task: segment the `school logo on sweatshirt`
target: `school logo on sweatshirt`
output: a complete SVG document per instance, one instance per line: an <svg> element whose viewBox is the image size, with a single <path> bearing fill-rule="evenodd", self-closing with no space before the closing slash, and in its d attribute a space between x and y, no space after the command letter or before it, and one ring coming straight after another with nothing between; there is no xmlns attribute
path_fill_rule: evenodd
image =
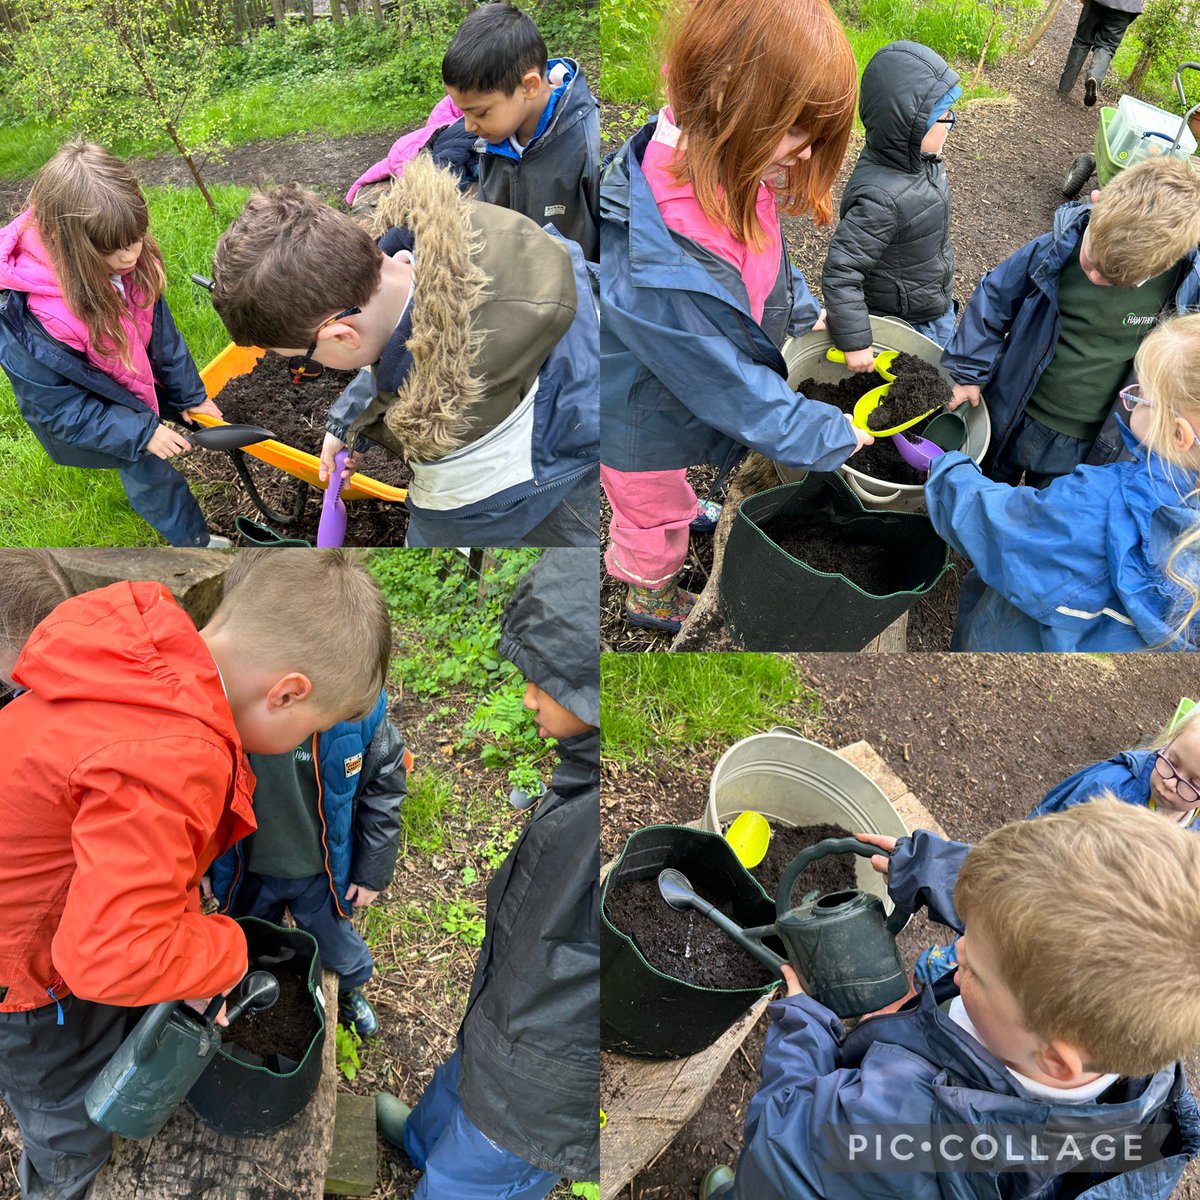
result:
<svg viewBox="0 0 1200 1200"><path fill-rule="evenodd" d="M549 205L544 208L544 217L561 216L566 214L566 206L562 204Z"/></svg>
<svg viewBox="0 0 1200 1200"><path fill-rule="evenodd" d="M362 769L363 755L360 752L344 760L345 777L350 778L359 773Z"/></svg>

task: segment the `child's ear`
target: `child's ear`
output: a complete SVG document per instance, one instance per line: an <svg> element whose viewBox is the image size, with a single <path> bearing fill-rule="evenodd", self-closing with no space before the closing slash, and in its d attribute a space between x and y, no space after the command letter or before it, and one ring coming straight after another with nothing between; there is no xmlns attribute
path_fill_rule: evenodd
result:
<svg viewBox="0 0 1200 1200"><path fill-rule="evenodd" d="M337 339L345 348L355 351L361 347L361 337L359 332L354 326L338 321L323 327L317 334L317 341L321 342L332 339Z"/></svg>
<svg viewBox="0 0 1200 1200"><path fill-rule="evenodd" d="M312 687L310 679L301 672L289 672L276 681L267 694L267 706L269 710L282 709L305 700L311 695Z"/></svg>
<svg viewBox="0 0 1200 1200"><path fill-rule="evenodd" d="M526 99L532 100L538 95L542 87L543 79L541 72L532 68L525 73L521 80L520 89Z"/></svg>
<svg viewBox="0 0 1200 1200"><path fill-rule="evenodd" d="M1087 1069L1085 1065L1085 1058L1078 1048L1060 1040L1056 1039L1045 1045L1036 1053L1035 1060L1039 1070L1051 1078L1064 1083L1076 1078Z"/></svg>
<svg viewBox="0 0 1200 1200"><path fill-rule="evenodd" d="M1197 436L1195 430L1182 416L1175 419L1172 435L1175 451L1182 456L1186 454L1197 444Z"/></svg>

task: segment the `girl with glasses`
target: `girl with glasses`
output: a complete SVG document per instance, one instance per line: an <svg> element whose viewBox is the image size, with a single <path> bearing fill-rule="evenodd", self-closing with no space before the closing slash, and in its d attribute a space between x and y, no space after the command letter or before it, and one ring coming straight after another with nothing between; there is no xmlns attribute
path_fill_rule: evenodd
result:
<svg viewBox="0 0 1200 1200"><path fill-rule="evenodd" d="M937 532L975 566L964 582L952 645L955 650L1051 651L1197 650L1200 640L1200 313L1165 320L1141 343L1134 364L1139 385L1122 393L1131 415L1120 431L1131 458L1099 466L1082 466L1039 489L987 480L967 455L953 451L935 461L924 495Z"/></svg>

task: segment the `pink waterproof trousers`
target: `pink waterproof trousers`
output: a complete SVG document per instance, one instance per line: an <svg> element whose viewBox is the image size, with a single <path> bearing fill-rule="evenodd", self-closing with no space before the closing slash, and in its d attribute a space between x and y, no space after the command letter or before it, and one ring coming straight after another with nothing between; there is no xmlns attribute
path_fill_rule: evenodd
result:
<svg viewBox="0 0 1200 1200"><path fill-rule="evenodd" d="M677 575L686 559L689 541L689 524L697 514L697 496L687 479L686 469L633 472L620 471L601 464L601 481L612 510L605 564L610 574L629 583L657 589Z"/></svg>

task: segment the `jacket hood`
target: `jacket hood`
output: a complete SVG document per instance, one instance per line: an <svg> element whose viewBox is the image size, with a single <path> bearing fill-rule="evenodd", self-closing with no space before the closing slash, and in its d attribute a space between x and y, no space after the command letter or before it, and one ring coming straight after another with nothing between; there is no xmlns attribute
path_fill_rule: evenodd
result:
<svg viewBox="0 0 1200 1200"><path fill-rule="evenodd" d="M873 56L864 71L861 85L859 110L866 134L866 145L871 157L897 169L910 172L919 169L922 160L937 157L923 154L920 147L933 106L959 82L959 75L938 55L927 47L911 41L897 41L885 46Z"/></svg>
<svg viewBox="0 0 1200 1200"><path fill-rule="evenodd" d="M62 290L48 253L33 223L31 210L27 209L0 230L0 290L12 290L34 295L61 296Z"/></svg>
<svg viewBox="0 0 1200 1200"><path fill-rule="evenodd" d="M559 548L546 550L536 564L520 579L504 613L499 650L526 678L548 693L554 700L590 726L600 725L599 672L599 561L594 551Z"/></svg>
<svg viewBox="0 0 1200 1200"><path fill-rule="evenodd" d="M123 581L63 602L34 631L18 659L13 677L46 701L100 701L181 714L201 720L232 746L236 761L241 758L241 745L229 706L225 701L217 667L189 617L160 583ZM139 686L132 690L129 679L137 677Z"/></svg>

